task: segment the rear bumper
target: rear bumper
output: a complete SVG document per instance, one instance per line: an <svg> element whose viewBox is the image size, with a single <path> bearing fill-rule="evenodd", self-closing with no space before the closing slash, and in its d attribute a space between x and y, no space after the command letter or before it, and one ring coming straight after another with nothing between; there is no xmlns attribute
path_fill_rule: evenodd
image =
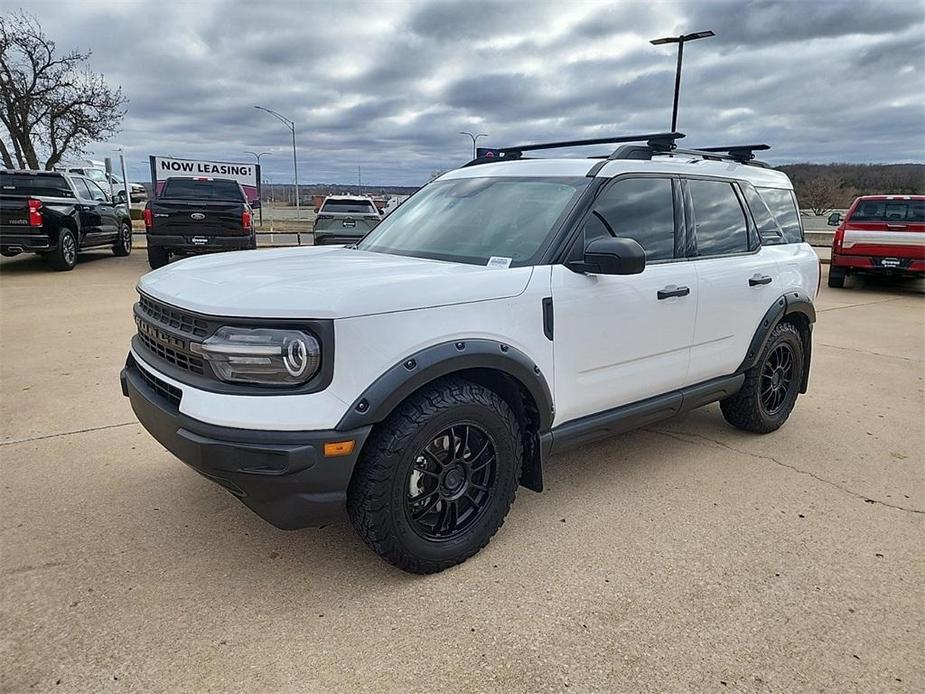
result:
<svg viewBox="0 0 925 694"><path fill-rule="evenodd" d="M832 251L831 260L831 266L842 268L849 270L868 273L901 274L919 275L925 273L925 259L891 256L849 255Z"/></svg>
<svg viewBox="0 0 925 694"><path fill-rule="evenodd" d="M361 240L365 234L349 235L339 234L335 234L323 231L316 231L313 236L313 241L314 245L346 245L355 243Z"/></svg>
<svg viewBox="0 0 925 694"><path fill-rule="evenodd" d="M318 525L344 516L346 506L346 493L355 464L370 429L366 427L347 432L323 431L291 432L254 430L220 427L195 420L183 414L171 400L167 390L159 392L154 387L172 388L148 371L144 373L131 355L120 375L123 394L128 397L138 420L159 443L198 473L224 487L265 520L282 529L293 529ZM356 441L352 455L326 458L323 453L323 443L349 440Z"/></svg>
<svg viewBox="0 0 925 694"><path fill-rule="evenodd" d="M53 250L56 246L56 242L53 242L47 234L9 233L3 230L0 234L0 248L5 250L18 247L22 249L24 252Z"/></svg>
<svg viewBox="0 0 925 694"><path fill-rule="evenodd" d="M199 234L179 235L169 235L148 232L147 237L147 243L149 247L156 247L167 248L173 251L193 253L202 253L214 251L241 250L252 248L254 244L254 238L252 234L243 235L223 236Z"/></svg>

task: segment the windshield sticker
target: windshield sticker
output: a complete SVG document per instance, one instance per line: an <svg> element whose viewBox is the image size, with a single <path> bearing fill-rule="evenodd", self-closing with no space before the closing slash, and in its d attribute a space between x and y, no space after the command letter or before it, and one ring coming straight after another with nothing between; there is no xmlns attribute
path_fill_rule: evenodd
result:
<svg viewBox="0 0 925 694"><path fill-rule="evenodd" d="M509 268L513 258L507 257L499 257L493 256L489 258L487 263L487 267L492 268L501 269L505 269Z"/></svg>

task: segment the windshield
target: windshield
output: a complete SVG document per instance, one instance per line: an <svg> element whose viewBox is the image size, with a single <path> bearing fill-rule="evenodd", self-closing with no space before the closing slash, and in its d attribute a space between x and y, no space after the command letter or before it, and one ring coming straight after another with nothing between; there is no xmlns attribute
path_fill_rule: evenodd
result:
<svg viewBox="0 0 925 694"><path fill-rule="evenodd" d="M236 182L228 179L193 179L169 178L166 182L160 197L165 198L185 200L218 200L242 202L244 201L240 188Z"/></svg>
<svg viewBox="0 0 925 694"><path fill-rule="evenodd" d="M482 177L437 181L425 187L390 214L357 246L363 250L439 259L483 265L492 257L508 258L514 263L528 264L539 256L554 231L591 180L587 177L525 178Z"/></svg>
<svg viewBox="0 0 925 694"><path fill-rule="evenodd" d="M320 213L341 213L364 214L377 214L377 210L371 202L360 200L332 199L324 200Z"/></svg>
<svg viewBox="0 0 925 694"><path fill-rule="evenodd" d="M862 200L850 217L850 221L859 222L925 222L925 201Z"/></svg>

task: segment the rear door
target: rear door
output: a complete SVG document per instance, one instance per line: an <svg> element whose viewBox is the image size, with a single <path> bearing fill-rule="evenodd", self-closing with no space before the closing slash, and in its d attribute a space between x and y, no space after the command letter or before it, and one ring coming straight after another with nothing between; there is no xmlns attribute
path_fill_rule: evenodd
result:
<svg viewBox="0 0 925 694"><path fill-rule="evenodd" d="M697 319L691 351L690 377L693 383L733 374L746 356L748 347L764 315L781 293L778 268L773 256L762 248L738 186L734 181L720 179L688 178L684 182L689 238L687 252L697 273Z"/></svg>
<svg viewBox="0 0 925 694"><path fill-rule="evenodd" d="M869 257L872 266L887 269L902 269L909 266L912 261L925 259L925 199L906 196L894 196L874 199L860 199L848 214L839 254Z"/></svg>
<svg viewBox="0 0 925 694"><path fill-rule="evenodd" d="M584 242L605 234L633 238L645 248L648 262L642 274L621 276L576 273L560 264L552 267L552 294L553 298L556 422L563 422L678 389L689 383L688 366L697 306L697 278L694 266L683 257L680 189L678 181L666 176L633 176L615 179L598 196L584 224Z"/></svg>

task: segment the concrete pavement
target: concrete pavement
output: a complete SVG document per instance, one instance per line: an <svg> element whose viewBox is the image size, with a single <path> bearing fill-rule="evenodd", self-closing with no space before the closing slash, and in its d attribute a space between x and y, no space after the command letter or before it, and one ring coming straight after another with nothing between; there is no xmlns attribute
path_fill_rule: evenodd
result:
<svg viewBox="0 0 925 694"><path fill-rule="evenodd" d="M554 459L547 469L547 493L521 491L504 527L482 553L453 570L423 579L398 572L374 557L345 524L294 532L278 531L167 453L138 425L119 390L118 375L131 334L135 279L146 270L143 252L122 260L101 252L89 255L70 273L50 273L37 258L2 259L0 273L0 691L112 692L327 691L924 691L925 680L925 563L923 557L925 406L925 316L922 283L855 282L847 290L821 290L811 386L783 430L761 438L726 426L716 406Z"/></svg>

